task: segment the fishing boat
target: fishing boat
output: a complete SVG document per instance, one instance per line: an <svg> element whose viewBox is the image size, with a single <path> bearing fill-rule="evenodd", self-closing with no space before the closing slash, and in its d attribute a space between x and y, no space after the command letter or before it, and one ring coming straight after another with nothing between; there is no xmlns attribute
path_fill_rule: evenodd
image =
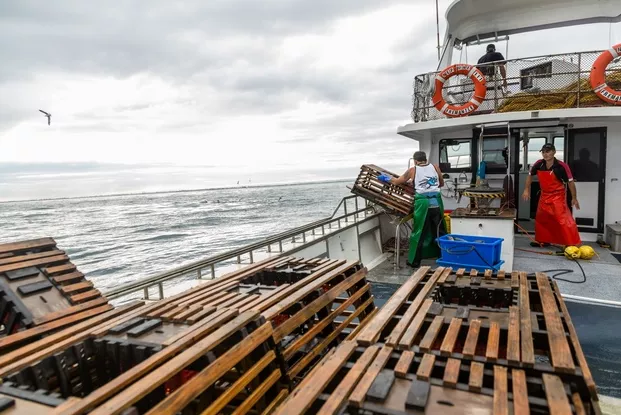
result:
<svg viewBox="0 0 621 415"><path fill-rule="evenodd" d="M516 270L532 273L546 271L556 279L577 328L580 339L598 379L611 378L621 381L619 321L621 284L621 217L617 208L621 191L621 167L617 161L621 155L621 89L621 45L610 45L608 49L537 56L505 57L507 61L488 64L494 76L481 77L480 67L461 60L469 46L491 43L508 48L510 36L559 28L621 21L621 15L614 0L587 2L573 0L555 0L546 4L532 0L456 0L446 11L446 30L437 68L427 73L415 75L412 94L411 123L397 127L397 133L414 141L403 143L424 150L432 163L438 163L445 176L443 199L453 233L502 238L502 269L508 272ZM118 287L105 294L110 298L126 301L131 298L162 298L229 271L242 268L263 259L281 254L359 260L370 270L369 279L381 284L402 284L414 271L405 264L404 249L397 244L407 241L407 229L402 220L404 215L354 191L355 195L345 197L329 217L271 237L251 245ZM556 157L572 167L581 208L573 211L583 244L591 246L597 254L592 260L576 262L553 253L550 248L532 248L539 185L535 177L531 188L532 200L520 199L530 167L540 156L539 150L548 142L557 148ZM471 212L472 200L489 192L498 194L484 205L488 212ZM486 163L485 190L476 184L481 160ZM506 87L502 81L501 65L506 68ZM619 397L619 389L612 386L607 391ZM435 265L435 261L423 261L423 265Z"/></svg>
<svg viewBox="0 0 621 415"><path fill-rule="evenodd" d="M101 315L113 312L116 323L92 328L88 320L28 345L42 358L40 362L23 347L5 354L1 372L16 384L0 387L0 393L28 401L37 385L44 390L37 403L57 408L56 413L133 413L142 413L141 404L154 413L184 409L209 386L212 365L237 355L243 342L257 341L265 354L244 363L261 365L252 381L234 371L225 373L222 396L208 402L213 413L237 413L248 401L264 403L264 412L295 410L296 392L278 388L273 403L260 401L259 393L272 393L280 372L311 389L325 381L313 396L303 396L307 405L325 405L352 392L329 394L331 379L342 379L328 370L304 370L291 358L317 348L326 354L318 364L347 371L363 364L366 356L380 349L374 344L381 335L393 336L398 346L407 324L429 320L427 347L396 354L383 347L378 356L392 361L390 374L371 365L364 397L350 396L349 403L379 402L406 377L412 385L405 404L424 409L426 403L416 403L421 382L444 372L444 379L433 379L423 395L440 387L455 401L478 406L458 394L475 389L495 413L509 413L504 403L531 405L545 412L559 403L558 413L581 413L582 399L598 399L593 389L576 392L570 405L564 390L576 386L566 379L586 376L580 343L599 389L599 405L604 413L620 413L618 385L621 379L620 281L621 217L614 207L619 201L621 168L616 161L621 153L621 105L620 44L603 50L518 58L487 64L492 75L483 76L480 68L465 62L455 52L477 44L509 42L509 36L561 27L621 21L616 2L609 0L594 2L559 0L544 3L531 0L456 0L446 12L447 27L436 70L414 76L412 123L396 128L406 145L419 146L446 176L442 194L451 234L502 239L499 265L481 279L475 271L440 268L435 260L424 260L420 270L404 264L412 189L384 184L376 180L383 168L364 164L351 189L353 194L342 199L330 216L244 246L118 286L99 294L51 240L22 243L0 253L0 260L14 279L39 278L24 295L54 288L79 299L71 318L95 301ZM595 249L595 258L573 261L542 247L531 247L537 199L520 200L527 173L545 142L555 145L558 157L574 168L581 209L573 212L583 243ZM225 344L211 334L199 342L196 334L231 312L202 304L182 309L185 303L219 295L219 308L243 300L242 310L249 311L262 295L280 290L263 286L279 265L296 278L312 275L335 260L348 261L341 276L323 277L324 285L293 279L286 295L306 300L310 306L335 292L325 303L339 308L316 319L290 303L287 317L274 304L262 311L272 320L281 351L275 351L267 323L249 317L227 332L224 325L215 332L226 334ZM441 279L442 284L465 280L462 293L487 284L510 294L502 298L504 362L495 366L498 356L498 322L484 325L487 352L466 365L450 355L465 318L468 342L474 329L467 315L474 310L484 316L494 314L493 306L467 309L445 302L455 315L446 331L443 327L441 294L430 297ZM517 348L521 333L546 346L546 335L572 349L566 368L555 359L524 365L526 349ZM70 374L95 392L79 395L50 396L41 385L45 372ZM142 361L123 374L109 372L110 383L89 375L102 370L93 356L112 356L121 363L140 352ZM332 324L329 318L338 311L350 317L338 325L349 329L342 344L328 352L331 337L317 342L311 335ZM0 340L2 347L12 346L62 325L48 316L43 325ZM516 314L522 309L530 313L529 300L539 308L531 312L541 329L525 330ZM371 289L364 279L374 282L373 291L393 294L384 311L376 312L383 302L368 296ZM298 324L309 324L295 341L285 340ZM427 354L437 336L446 336L436 355ZM223 399L243 396L241 406L231 409ZM86 342L89 329L104 337L94 345ZM165 369L173 367L178 384L171 386ZM187 363L201 363L204 371L188 373ZM446 399L432 402L435 409L455 406ZM208 291L216 286L240 289L234 293ZM369 403L368 413L394 413ZM69 380L48 375L66 389L72 389ZM184 337L178 324L191 326L194 334ZM154 379L173 391L164 393L151 384ZM72 372L66 368L68 351L75 360ZM500 65L506 65L506 87L500 78ZM507 387L507 368L511 366L511 399ZM150 314L129 318L144 306ZM262 368L270 367L269 377L258 379ZM151 343L130 342L148 334ZM414 304L421 307L425 298L426 310L417 315ZM535 196L540 186L535 179L530 193ZM579 163L597 166L585 173ZM253 385L252 393L244 395L244 385ZM312 356L299 359L310 368ZM129 315L120 325L117 320L122 312ZM28 260L24 269L16 264L27 256ZM345 380L353 377L354 370L342 374ZM215 348L206 356L201 346ZM343 311L349 305L360 302L352 311ZM480 381L473 381L475 369L479 370ZM357 326L348 327L354 317L359 319ZM161 368L146 364L153 358ZM587 413L600 413L594 404ZM418 293L404 309L404 301ZM291 392L282 408L275 408ZM529 367L544 367L540 374ZM159 301L167 305L155 312ZM536 389L540 395L525 396ZM40 275L34 266L47 270ZM479 168L485 162L484 178ZM52 344L55 335L62 344ZM561 391L561 399L550 391Z"/></svg>

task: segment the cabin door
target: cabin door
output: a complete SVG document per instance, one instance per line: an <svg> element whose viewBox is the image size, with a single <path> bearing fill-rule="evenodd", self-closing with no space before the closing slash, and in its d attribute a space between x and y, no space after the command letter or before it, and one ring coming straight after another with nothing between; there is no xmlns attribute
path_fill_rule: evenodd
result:
<svg viewBox="0 0 621 415"><path fill-rule="evenodd" d="M604 229L606 152L606 127L599 128L569 129L568 134L567 151L566 160L572 172L576 184L577 194L581 209L573 209L573 213L580 232L603 233Z"/></svg>

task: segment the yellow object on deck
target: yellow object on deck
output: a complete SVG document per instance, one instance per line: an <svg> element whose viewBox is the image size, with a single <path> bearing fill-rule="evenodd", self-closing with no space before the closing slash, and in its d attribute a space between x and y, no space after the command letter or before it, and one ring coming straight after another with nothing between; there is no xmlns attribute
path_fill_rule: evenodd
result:
<svg viewBox="0 0 621 415"><path fill-rule="evenodd" d="M450 226L450 213L444 213L444 217L445 221L446 229L447 234L449 234L451 233Z"/></svg>
<svg viewBox="0 0 621 415"><path fill-rule="evenodd" d="M569 259L579 259L581 255L581 252L579 248L575 246L570 246L566 248L564 252L566 257Z"/></svg>
<svg viewBox="0 0 621 415"><path fill-rule="evenodd" d="M587 245L583 245L579 248L580 254L580 258L587 260L591 259L594 255L595 257L595 253L594 249L591 246Z"/></svg>

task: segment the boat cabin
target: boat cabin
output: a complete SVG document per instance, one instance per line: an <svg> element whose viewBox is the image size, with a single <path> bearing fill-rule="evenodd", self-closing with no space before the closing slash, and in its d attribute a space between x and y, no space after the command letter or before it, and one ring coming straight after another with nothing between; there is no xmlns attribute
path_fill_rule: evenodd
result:
<svg viewBox="0 0 621 415"><path fill-rule="evenodd" d="M485 178L489 187L503 190L504 196L491 202L491 207L516 209L515 233L534 232L534 219L538 201L539 184L535 176L531 190L531 200L525 202L521 197L530 168L541 156L540 149L546 142L556 146L556 158L569 164L575 180L580 208L572 210L583 241L603 240L605 232L615 232L615 225L621 222L621 213L616 207L621 201L621 92L621 44L609 49L510 59L479 65L462 62L455 52L470 45L508 42L510 35L558 27L601 22L619 22L621 15L612 1L599 1L596 9L591 3L569 0L551 2L464 0L453 3L446 13L447 27L441 59L436 71L417 75L414 81L412 123L398 127L398 133L417 141L421 150L426 151L431 162L437 163L448 177L442 193L446 210L468 207L473 201L463 193L476 185L480 163L485 162Z"/></svg>

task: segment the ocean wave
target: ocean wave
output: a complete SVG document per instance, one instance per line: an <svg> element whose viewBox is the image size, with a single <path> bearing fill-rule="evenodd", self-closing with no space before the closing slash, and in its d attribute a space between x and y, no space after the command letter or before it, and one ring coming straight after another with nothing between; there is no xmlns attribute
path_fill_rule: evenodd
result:
<svg viewBox="0 0 621 415"><path fill-rule="evenodd" d="M147 238L136 240L138 242L144 242L161 241L175 239L184 238L188 236L191 236L191 234L185 233L174 233L170 234L166 234L158 235Z"/></svg>

